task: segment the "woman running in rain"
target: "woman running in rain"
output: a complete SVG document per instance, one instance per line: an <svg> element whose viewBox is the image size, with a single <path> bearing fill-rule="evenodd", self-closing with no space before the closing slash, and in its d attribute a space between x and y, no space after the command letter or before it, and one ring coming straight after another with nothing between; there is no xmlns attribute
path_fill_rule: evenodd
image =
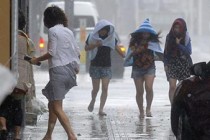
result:
<svg viewBox="0 0 210 140"><path fill-rule="evenodd" d="M100 81L102 84L102 92L100 100L99 115L103 116L107 114L104 112L104 108L106 101L108 93L108 88L110 80L112 76L111 67L111 50L114 49L121 55L121 52L116 48L117 44L117 41L115 36L115 32L113 24L106 20L100 20L96 25L93 32L90 34L86 42L85 51L89 51L91 63L90 66L89 73L92 80L92 84L93 88L91 94L92 98L88 107L88 109L91 113L93 111L95 102L100 85Z"/></svg>
<svg viewBox="0 0 210 140"><path fill-rule="evenodd" d="M156 69L155 64L155 55L154 57L155 51L162 52L162 51L159 45L159 34L157 34L155 30L154 30L149 22L149 19L146 19L140 26L137 30L132 33L131 32L131 37L130 41L129 48L132 52L131 53L127 59L133 59L132 68L132 72L131 76L133 79L135 84L136 90L136 100L139 110L140 114L140 118L144 118L145 114L144 113L143 101L144 87L146 91L146 116L148 117L152 117L151 108L152 103L153 99L153 84L155 76Z"/></svg>
<svg viewBox="0 0 210 140"><path fill-rule="evenodd" d="M190 37L187 31L187 28L186 23L183 18L179 18L174 21L170 31L167 36L166 39L164 54L164 65L167 78L169 82L169 98L172 105L175 90L176 88L177 80L179 81L184 79L190 77L190 68L192 65L191 52L192 54L191 46L191 42Z"/></svg>
<svg viewBox="0 0 210 140"><path fill-rule="evenodd" d="M52 133L57 120L58 119L65 130L68 136L68 140L76 140L76 136L73 131L69 121L68 117L63 110L63 100L66 94L72 87L76 86L76 73L78 73L79 55L79 48L76 42L72 31L67 28L67 19L64 13L60 8L56 6L52 6L47 8L44 13L44 22L45 26L49 29L48 35L49 39L48 44L48 52L42 56L32 59L30 63L36 64L40 61L48 60L49 64L49 70L50 80L46 86L42 91L44 96L48 99L49 116L48 125L48 129L45 136L44 136L43 140L52 140Z"/></svg>

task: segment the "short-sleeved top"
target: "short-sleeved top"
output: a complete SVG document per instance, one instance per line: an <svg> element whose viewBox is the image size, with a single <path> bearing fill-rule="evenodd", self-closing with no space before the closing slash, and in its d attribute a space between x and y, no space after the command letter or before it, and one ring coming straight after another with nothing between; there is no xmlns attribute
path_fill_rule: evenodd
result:
<svg viewBox="0 0 210 140"><path fill-rule="evenodd" d="M107 46L102 46L98 47L98 50L96 55L94 59L92 61L91 59L91 64L90 64L91 66L102 67L111 67L111 48ZM89 35L86 41L87 46L88 45L88 41ZM115 41L116 43L115 43L117 46L117 41L118 42L116 38Z"/></svg>
<svg viewBox="0 0 210 140"><path fill-rule="evenodd" d="M59 66L64 66L68 64L73 62L77 62L79 65L79 48L74 37L73 32L66 27L65 27L61 24L59 24L52 27L49 29L48 38L48 52L52 57L48 60L49 64L49 68L51 68Z"/></svg>
<svg viewBox="0 0 210 140"><path fill-rule="evenodd" d="M96 55L94 59L92 60L91 61L91 66L107 67L111 67L111 58L110 53L111 55L110 51L111 53L111 48L106 46L100 46L102 47L98 47L98 50Z"/></svg>

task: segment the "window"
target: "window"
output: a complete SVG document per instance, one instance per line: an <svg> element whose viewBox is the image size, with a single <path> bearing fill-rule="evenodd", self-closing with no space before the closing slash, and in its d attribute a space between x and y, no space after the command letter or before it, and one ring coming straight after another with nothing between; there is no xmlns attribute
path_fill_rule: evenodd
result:
<svg viewBox="0 0 210 140"><path fill-rule="evenodd" d="M79 26L90 27L94 27L95 25L94 18L91 16L74 16L74 26L72 27L77 28L81 27Z"/></svg>

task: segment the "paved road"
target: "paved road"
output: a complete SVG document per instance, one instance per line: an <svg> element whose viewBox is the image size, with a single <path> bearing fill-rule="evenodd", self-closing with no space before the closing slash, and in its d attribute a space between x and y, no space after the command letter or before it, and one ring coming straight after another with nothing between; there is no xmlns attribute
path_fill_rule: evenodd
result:
<svg viewBox="0 0 210 140"><path fill-rule="evenodd" d="M91 84L90 77L86 74L82 73L78 75L78 86L73 88L67 95L64 101L64 108L68 115L72 123L73 128L78 136L78 140L134 140L138 139L145 140L175 140L175 139L171 131L170 122L170 104L168 98L168 84L163 69L163 65L161 62L157 62L157 66L156 77L154 85L154 98L152 106L152 111L153 117L141 119L138 117L139 113L135 100L135 89L132 78L130 78L131 68L125 68L124 79L112 80L109 87L109 94L105 109L108 115L105 117L99 117L97 113L99 106L99 96L98 98L93 113L90 113L86 110L90 100ZM209 56L210 48L207 46L210 44L209 37L192 37L192 43L193 53L192 55L194 63L202 61L208 62L210 59L210 54ZM39 116L37 126L26 126L24 133L24 139L29 140L41 140L45 133L47 128L48 113ZM41 90L48 81L48 73L37 70L35 74L37 97L46 104L47 102L46 98L41 94ZM53 140L65 140L67 137L59 122L56 126L53 136Z"/></svg>
<svg viewBox="0 0 210 140"><path fill-rule="evenodd" d="M175 140L170 127L170 105L167 92L168 90L168 84L165 78L165 74L163 70L163 65L161 62L157 62L157 70L156 77L154 85L154 99L152 107L152 111L153 117L149 118L140 119L138 109L135 100L135 87L131 78L130 79L131 68L125 68L124 79L113 79L110 84L109 90L109 94L107 102L105 108L105 110L108 115L105 117L99 117L97 113L98 113L99 103L99 96L98 96L93 113L88 112L87 109L90 100L91 82L88 74L78 74L78 86L74 88L68 93L64 102L64 108L68 115L72 124L73 128L78 136L78 140L134 140L138 139L145 140ZM29 140L41 140L45 133L47 128L48 113L44 113L38 117L38 122L36 126L26 126L24 133L24 139ZM46 104L48 102L42 94L41 96L41 89L44 87L48 80L48 73L37 70L35 74L37 97ZM68 138L58 121L53 136L53 140L64 140Z"/></svg>

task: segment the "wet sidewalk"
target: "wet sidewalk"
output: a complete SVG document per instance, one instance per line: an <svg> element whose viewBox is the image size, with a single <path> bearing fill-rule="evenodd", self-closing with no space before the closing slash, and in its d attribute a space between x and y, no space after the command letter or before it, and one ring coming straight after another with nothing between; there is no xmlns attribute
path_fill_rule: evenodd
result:
<svg viewBox="0 0 210 140"><path fill-rule="evenodd" d="M88 112L87 107L89 103L90 99L91 85L91 81L88 74L82 74L78 75L78 82L79 86L75 87L68 93L64 102L64 109L70 119L73 128L79 140L176 140L171 131L170 122L170 105L168 97L168 84L165 78L165 74L162 67L162 64L157 64L157 70L156 77L154 85L154 97L152 107L152 113L153 117L140 119L138 110L137 105L135 99L135 87L133 81L130 77L131 68L126 68L125 73L123 79L116 80L112 80L109 87L109 93L107 101L104 110L107 114L107 116L101 117L98 114L99 102L100 96L97 97L97 99L93 113ZM37 125L33 126L26 126L24 133L24 140L41 140L43 137L47 129L48 113L44 113L43 115L38 116L38 120ZM35 71L37 97L45 103L47 103L47 101L43 95L41 95L41 90L47 82L48 74L47 72ZM61 126L59 122L57 122L53 135L53 140L67 140L66 134L64 130ZM99 96L101 93L99 91Z"/></svg>

